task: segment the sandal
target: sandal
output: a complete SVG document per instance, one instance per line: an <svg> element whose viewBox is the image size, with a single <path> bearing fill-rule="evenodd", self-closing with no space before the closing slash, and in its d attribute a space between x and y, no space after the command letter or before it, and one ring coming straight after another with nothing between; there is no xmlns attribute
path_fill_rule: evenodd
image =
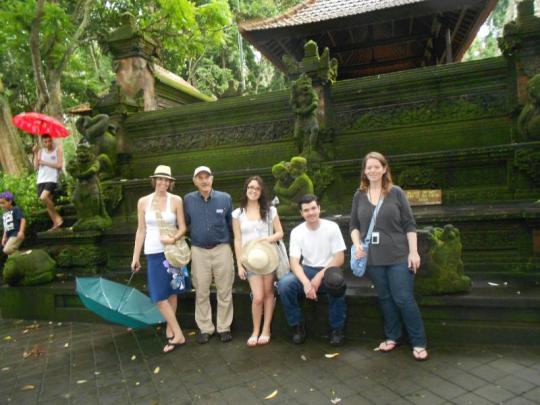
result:
<svg viewBox="0 0 540 405"><path fill-rule="evenodd" d="M174 343L169 340L167 344L164 346L163 351L165 354L172 353L177 347L184 346L186 343L186 341L179 343ZM167 350L166 350L169 346L171 348Z"/></svg>
<svg viewBox="0 0 540 405"><path fill-rule="evenodd" d="M390 340L385 340L383 343L382 341L378 347L379 351L384 352L382 353L387 353L392 351L398 346L397 342Z"/></svg>
<svg viewBox="0 0 540 405"><path fill-rule="evenodd" d="M268 335L262 335L258 338L257 343L259 345L265 345L269 343L270 341L270 336Z"/></svg>
<svg viewBox="0 0 540 405"><path fill-rule="evenodd" d="M413 350L413 358L417 361L425 361L429 359L429 355L426 349L421 347L415 347Z"/></svg>
<svg viewBox="0 0 540 405"><path fill-rule="evenodd" d="M251 347L255 347L257 345L258 341L257 336L252 335L247 341L247 346Z"/></svg>

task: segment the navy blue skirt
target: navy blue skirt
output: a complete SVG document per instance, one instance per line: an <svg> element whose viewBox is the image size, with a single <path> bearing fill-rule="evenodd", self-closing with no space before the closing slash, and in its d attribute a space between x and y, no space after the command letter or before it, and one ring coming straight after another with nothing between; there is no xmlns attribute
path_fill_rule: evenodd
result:
<svg viewBox="0 0 540 405"><path fill-rule="evenodd" d="M177 289L173 289L171 285L172 275L167 272L167 268L163 264L165 257L164 252L161 253L146 255L147 261L147 281L150 297L153 303L168 299L169 296L181 293L182 291Z"/></svg>

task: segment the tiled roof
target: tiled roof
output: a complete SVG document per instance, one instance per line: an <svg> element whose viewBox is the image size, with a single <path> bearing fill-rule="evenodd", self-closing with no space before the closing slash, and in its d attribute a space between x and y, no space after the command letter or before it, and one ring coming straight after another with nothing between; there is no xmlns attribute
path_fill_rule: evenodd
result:
<svg viewBox="0 0 540 405"><path fill-rule="evenodd" d="M426 0L307 0L302 3L294 7L281 15L264 20L250 21L241 24L242 29L246 31L254 31L275 28L295 26L319 22L354 15L363 14L379 10L411 4L424 2Z"/></svg>

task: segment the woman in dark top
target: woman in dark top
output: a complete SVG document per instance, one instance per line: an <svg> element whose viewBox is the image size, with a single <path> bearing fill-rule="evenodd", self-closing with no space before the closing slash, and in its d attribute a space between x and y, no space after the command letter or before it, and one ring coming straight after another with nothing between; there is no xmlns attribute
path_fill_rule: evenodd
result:
<svg viewBox="0 0 540 405"><path fill-rule="evenodd" d="M372 240L368 250L367 273L375 286L383 314L386 340L379 345L379 351L389 352L396 348L401 337L402 321L405 325L413 350L413 357L417 360L427 360L426 341L424 326L418 306L414 298L414 276L420 265L420 259L417 249L416 225L410 206L403 190L397 186L393 185L389 166L384 156L377 152L370 152L363 158L360 188L354 195L351 212L350 227L351 236L355 249L356 258L366 257L361 242L365 237L370 224L372 215L380 199L382 200L372 234Z"/></svg>

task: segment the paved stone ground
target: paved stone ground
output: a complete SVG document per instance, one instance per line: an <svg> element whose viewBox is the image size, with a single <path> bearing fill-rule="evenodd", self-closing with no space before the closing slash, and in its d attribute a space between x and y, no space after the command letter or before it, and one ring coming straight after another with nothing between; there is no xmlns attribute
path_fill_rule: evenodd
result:
<svg viewBox="0 0 540 405"><path fill-rule="evenodd" d="M431 360L422 364L411 359L410 348L402 346L394 352L385 354L373 350L374 342L351 342L337 351L321 339L311 338L302 346L293 346L284 338L274 338L269 346L251 349L245 346L245 337L237 333L231 343L224 344L213 338L208 345L197 345L193 331L187 331L189 344L168 355L161 354L163 343L162 330L150 329L132 332L120 327L99 324L14 321L0 321L0 404L186 404L190 403L221 404L283 403L290 404L438 404L529 404L540 403L540 348L512 347L435 347L431 349ZM325 357L331 353L340 353L332 358ZM264 399L276 391L274 398Z"/></svg>

